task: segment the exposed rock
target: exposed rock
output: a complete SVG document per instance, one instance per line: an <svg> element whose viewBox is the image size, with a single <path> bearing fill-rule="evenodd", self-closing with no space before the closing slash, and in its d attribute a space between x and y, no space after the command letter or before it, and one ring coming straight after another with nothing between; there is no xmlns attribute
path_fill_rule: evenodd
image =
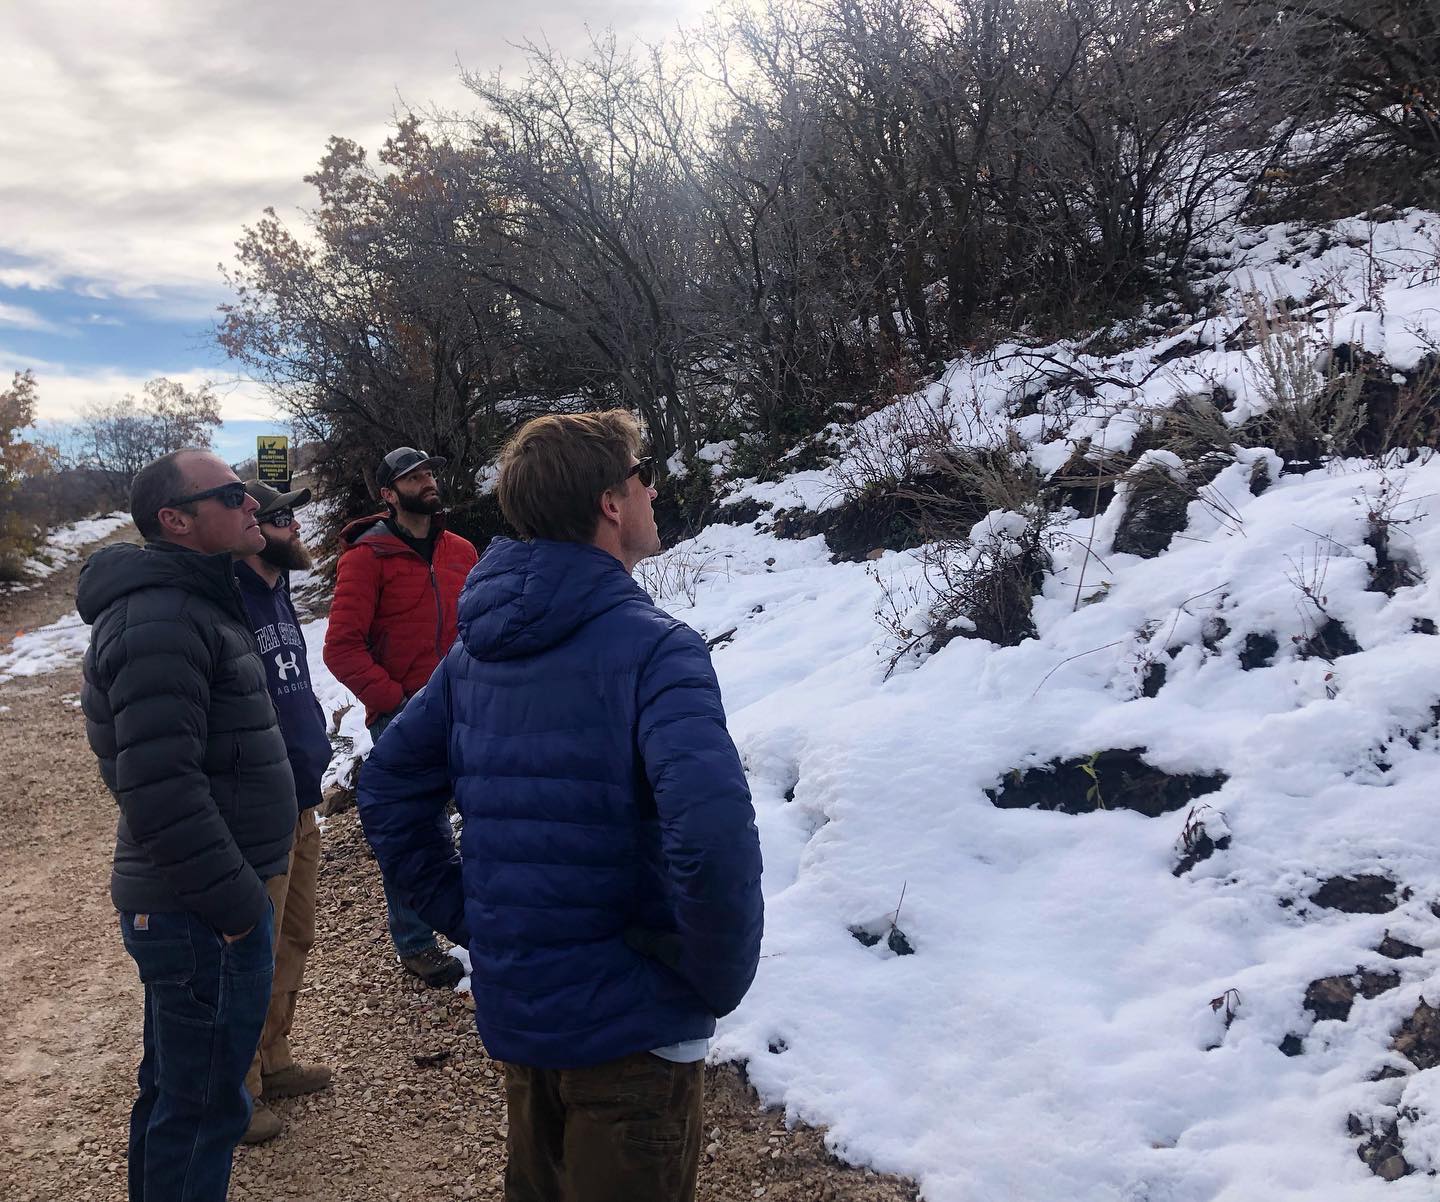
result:
<svg viewBox="0 0 1440 1202"><path fill-rule="evenodd" d="M835 507L819 512L801 508L784 509L776 513L771 531L779 538L804 539L819 534L824 536L834 562L863 562L873 549L903 550L918 546L926 540L922 533L923 515L918 503L890 492L871 491L852 498Z"/></svg>
<svg viewBox="0 0 1440 1202"><path fill-rule="evenodd" d="M1091 443L1088 437L1080 442L1064 465L1050 477L1046 490L1054 495L1054 504L1069 506L1085 517L1091 517L1106 509L1114 498L1115 489L1114 478L1120 466L1108 459L1098 461L1090 456Z"/></svg>
<svg viewBox="0 0 1440 1202"><path fill-rule="evenodd" d="M317 811L320 817L332 817L354 807L356 803L356 793L353 787L336 784L326 790Z"/></svg>
<svg viewBox="0 0 1440 1202"><path fill-rule="evenodd" d="M773 508L770 502L760 502L753 498L746 498L719 506L710 517L714 523L736 526L749 524L758 520L764 512Z"/></svg>
<svg viewBox="0 0 1440 1202"><path fill-rule="evenodd" d="M1288 1057L1296 1057L1303 1054L1303 1043L1300 1036L1292 1033L1286 1035L1278 1046L1280 1051Z"/></svg>
<svg viewBox="0 0 1440 1202"><path fill-rule="evenodd" d="M1357 1149L1358 1156L1376 1175L1387 1181L1394 1181L1412 1171L1404 1158L1398 1132L1398 1123L1393 1119L1374 1132ZM1355 1125L1360 1126L1360 1132L1355 1132L1352 1126L1352 1134L1363 1133L1364 1128L1357 1119Z"/></svg>
<svg viewBox="0 0 1440 1202"><path fill-rule="evenodd" d="M1142 680L1141 689L1142 696L1149 698L1155 698L1166 683L1167 671L1166 665L1158 661L1152 661L1147 664Z"/></svg>
<svg viewBox="0 0 1440 1202"><path fill-rule="evenodd" d="M1316 1021L1334 1020L1341 1021L1347 1020L1353 1004L1356 990L1352 978L1344 976L1333 976L1312 981L1306 991L1303 1006L1312 1013Z"/></svg>
<svg viewBox="0 0 1440 1202"><path fill-rule="evenodd" d="M1337 876L1326 879L1310 897L1310 901L1323 908L1339 910L1348 913L1386 913L1395 909L1398 904L1396 896L1396 883L1388 877L1380 874L1362 874L1353 877Z"/></svg>
<svg viewBox="0 0 1440 1202"><path fill-rule="evenodd" d="M1217 614L1212 614L1205 619L1202 626L1201 641L1203 646L1213 654L1218 654L1220 650L1220 644L1231 634L1231 629L1227 621Z"/></svg>
<svg viewBox="0 0 1440 1202"><path fill-rule="evenodd" d="M1167 364L1176 360L1196 354L1200 349L1198 341L1192 337L1182 337L1162 352L1155 356L1154 362L1158 364Z"/></svg>
<svg viewBox="0 0 1440 1202"><path fill-rule="evenodd" d="M1422 997L1416 1009L1405 1019L1391 1044L1391 1048L1405 1057L1419 1069L1428 1069L1440 1064L1440 1009L1430 1006Z"/></svg>
<svg viewBox="0 0 1440 1202"><path fill-rule="evenodd" d="M1196 798L1219 789L1227 778L1223 775L1170 775L1144 761L1144 748L1124 750L1106 750L1089 757L1058 761L1022 772L1012 772L1001 785L986 794L998 808L1037 808L1079 815L1101 809L1129 809L1151 817L1179 810Z"/></svg>
<svg viewBox="0 0 1440 1202"><path fill-rule="evenodd" d="M1412 632L1425 635L1435 635L1440 632L1434 620L1429 618L1419 618L1412 621Z"/></svg>
<svg viewBox="0 0 1440 1202"><path fill-rule="evenodd" d="M1164 469L1156 467L1143 469L1127 478L1126 506L1115 535L1113 545L1115 552L1132 554L1145 558L1155 558L1168 548L1174 535L1185 529L1190 496L1187 490Z"/></svg>
<svg viewBox="0 0 1440 1202"><path fill-rule="evenodd" d="M1272 634L1251 632L1247 634L1239 658L1241 668L1248 671L1270 665L1278 651L1279 645L1277 640Z"/></svg>
<svg viewBox="0 0 1440 1202"><path fill-rule="evenodd" d="M1262 458L1255 461L1252 465L1248 482L1248 487L1251 494L1258 497L1266 491L1272 483L1269 461Z"/></svg>
<svg viewBox="0 0 1440 1202"><path fill-rule="evenodd" d="M1319 1021L1332 1020L1347 1021L1356 996L1371 999L1400 986L1399 972L1381 973L1358 970L1355 974L1322 978L1312 982L1307 988L1303 1005Z"/></svg>
<svg viewBox="0 0 1440 1202"><path fill-rule="evenodd" d="M865 947L873 947L884 941L889 950L898 956L914 954L915 949L902 930L893 924L888 924L888 929L877 930L870 926L853 925L848 928L850 934Z"/></svg>
<svg viewBox="0 0 1440 1202"><path fill-rule="evenodd" d="M1401 982L1400 972L1396 971L1382 972L1371 970L1358 970L1355 979L1359 994L1363 998L1369 1000L1398 988Z"/></svg>
<svg viewBox="0 0 1440 1202"><path fill-rule="evenodd" d="M1302 658L1319 658L1332 661L1342 656L1359 653L1362 649L1343 624L1332 616L1313 635L1299 643L1299 652Z"/></svg>
<svg viewBox="0 0 1440 1202"><path fill-rule="evenodd" d="M1376 562L1366 587L1367 591L1380 592L1392 596L1401 588L1416 584L1419 580L1405 560L1393 556L1390 549L1387 524L1372 521L1370 532L1364 542L1375 551Z"/></svg>
<svg viewBox="0 0 1440 1202"><path fill-rule="evenodd" d="M1172 871L1172 875L1179 877L1210 857L1217 851L1230 848L1232 835L1222 813L1207 805L1193 808L1188 816L1177 844L1178 860Z"/></svg>
<svg viewBox="0 0 1440 1202"><path fill-rule="evenodd" d="M1392 959L1402 959L1422 956L1424 953L1422 948L1394 937L1387 933L1375 950L1380 954Z"/></svg>

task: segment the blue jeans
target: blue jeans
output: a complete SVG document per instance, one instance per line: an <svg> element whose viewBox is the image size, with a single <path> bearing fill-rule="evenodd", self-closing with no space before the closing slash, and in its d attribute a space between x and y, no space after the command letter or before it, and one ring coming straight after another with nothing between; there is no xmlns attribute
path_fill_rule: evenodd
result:
<svg viewBox="0 0 1440 1202"><path fill-rule="evenodd" d="M273 915L268 913L245 938L230 943L190 912L120 914L122 937L144 984L143 1056L138 1073L139 1094L131 1112L128 1164L129 1202L223 1202L227 1194L233 1153L250 1120L252 1104L243 1082L259 1041L269 1001L273 970Z"/></svg>
<svg viewBox="0 0 1440 1202"><path fill-rule="evenodd" d="M417 912L405 905L393 891L382 875L382 884L387 906L387 923L396 954L401 957L407 957L437 946L434 931Z"/></svg>
<svg viewBox="0 0 1440 1202"><path fill-rule="evenodd" d="M387 923L396 955L403 958L411 956L437 945L434 931L417 912L406 905L392 889L382 872L382 885L387 907ZM399 709L389 714L382 715L369 726L372 742L377 742L388 726L399 713Z"/></svg>

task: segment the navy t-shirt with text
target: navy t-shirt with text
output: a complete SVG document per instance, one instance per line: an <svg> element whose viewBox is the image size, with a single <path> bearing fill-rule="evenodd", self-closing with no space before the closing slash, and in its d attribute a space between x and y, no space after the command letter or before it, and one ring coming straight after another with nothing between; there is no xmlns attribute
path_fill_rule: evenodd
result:
<svg viewBox="0 0 1440 1202"><path fill-rule="evenodd" d="M286 746L295 782L299 809L317 805L321 799L321 781L332 754L323 711L314 695L306 655L306 648L284 575L273 588L244 562L235 564L235 574L267 674L267 681Z"/></svg>

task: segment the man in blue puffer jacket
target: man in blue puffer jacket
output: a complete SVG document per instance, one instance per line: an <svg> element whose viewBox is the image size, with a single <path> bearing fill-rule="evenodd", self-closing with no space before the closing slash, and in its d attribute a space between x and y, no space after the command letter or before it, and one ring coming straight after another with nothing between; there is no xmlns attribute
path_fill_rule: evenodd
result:
<svg viewBox="0 0 1440 1202"><path fill-rule="evenodd" d="M459 640L378 743L358 792L360 815L387 879L434 927L470 951L478 1030L492 1056L505 1062L509 1114L506 1202L673 1202L693 1198L700 1146L703 1058L717 1018L737 1006L756 972L762 927L761 858L749 795L706 646L697 632L659 610L630 575L640 560L658 552L649 461L638 459L639 431L628 413L614 412L540 417L523 427L502 454L498 493L502 510L524 541L496 538L470 574L460 601ZM452 792L465 820L459 856L453 856L446 811Z"/></svg>

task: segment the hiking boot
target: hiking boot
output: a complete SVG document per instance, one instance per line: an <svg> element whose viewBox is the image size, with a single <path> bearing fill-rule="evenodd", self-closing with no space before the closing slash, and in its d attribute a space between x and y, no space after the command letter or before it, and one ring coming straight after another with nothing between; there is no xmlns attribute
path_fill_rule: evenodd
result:
<svg viewBox="0 0 1440 1202"><path fill-rule="evenodd" d="M280 1117L266 1105L260 1102L255 1102L248 1128L240 1139L243 1144L254 1145L266 1142L278 1136L283 1131L283 1123Z"/></svg>
<svg viewBox="0 0 1440 1202"><path fill-rule="evenodd" d="M304 1065L293 1063L272 1073L262 1073L262 1097L267 1101L306 1095L328 1087L332 1078L332 1070L322 1065Z"/></svg>
<svg viewBox="0 0 1440 1202"><path fill-rule="evenodd" d="M412 955L396 957L404 969L432 988L453 988L464 977L464 968L459 960L440 951L438 947L432 946Z"/></svg>

